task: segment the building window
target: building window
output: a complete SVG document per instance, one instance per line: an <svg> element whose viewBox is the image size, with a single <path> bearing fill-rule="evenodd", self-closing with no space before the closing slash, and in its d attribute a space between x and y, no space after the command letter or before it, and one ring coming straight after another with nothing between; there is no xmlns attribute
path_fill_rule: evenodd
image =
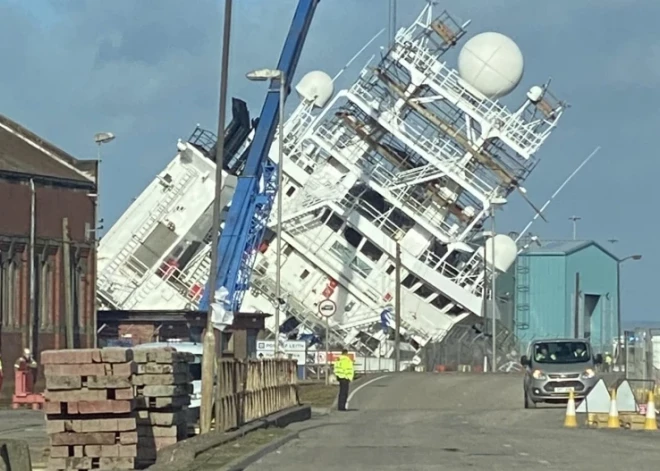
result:
<svg viewBox="0 0 660 471"><path fill-rule="evenodd" d="M300 278L304 280L305 279L309 276L310 272L306 269L301 273Z"/></svg>

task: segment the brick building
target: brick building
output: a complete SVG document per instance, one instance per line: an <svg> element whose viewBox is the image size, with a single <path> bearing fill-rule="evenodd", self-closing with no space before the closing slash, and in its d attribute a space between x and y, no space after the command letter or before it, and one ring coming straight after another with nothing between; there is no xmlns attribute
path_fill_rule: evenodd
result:
<svg viewBox="0 0 660 471"><path fill-rule="evenodd" d="M37 353L45 349L66 348L72 339L74 347L93 346L95 330L95 262L96 174L97 164L96 160L80 161L0 114L0 349L4 367L5 385L1 395L11 394L13 383L12 365L25 346Z"/></svg>

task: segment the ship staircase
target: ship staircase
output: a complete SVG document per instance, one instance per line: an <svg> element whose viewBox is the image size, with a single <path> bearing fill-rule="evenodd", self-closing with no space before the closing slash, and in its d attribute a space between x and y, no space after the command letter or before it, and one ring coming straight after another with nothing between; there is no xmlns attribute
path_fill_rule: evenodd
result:
<svg viewBox="0 0 660 471"><path fill-rule="evenodd" d="M124 276L118 276L119 270L126 265L132 263L131 259L134 253L168 212L179 196L184 193L193 182L197 172L193 169L188 169L175 183L164 187L165 196L161 201L147 216L114 259L99 273L97 284L99 294L110 302L121 303L117 296L119 291L126 291L128 296L140 285L141 279L137 278L128 283Z"/></svg>

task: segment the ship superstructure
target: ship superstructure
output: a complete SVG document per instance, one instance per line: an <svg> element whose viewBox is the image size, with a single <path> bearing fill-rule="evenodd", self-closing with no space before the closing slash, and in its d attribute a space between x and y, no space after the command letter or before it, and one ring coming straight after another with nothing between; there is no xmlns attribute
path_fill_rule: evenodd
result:
<svg viewBox="0 0 660 471"><path fill-rule="evenodd" d="M410 27L398 30L393 43L378 64L365 67L352 87L335 92L333 80L323 71L310 72L295 86L301 101L285 124L283 171L282 269L282 326L267 326L290 337L313 334L322 337L324 323L319 314L319 302L330 298L339 309L330 320L330 343L347 345L366 353L388 356L392 353L391 331L395 289L395 256L398 244L401 255L402 332L411 349L442 338L455 323L470 314L482 315L486 281L508 270L515 260L517 248L512 238L483 230L494 200L501 202L521 185L537 163L535 155L564 112L564 105L552 97L547 86L531 87L520 107L511 111L496 100L514 90L523 75L523 58L515 43L501 34L487 33L475 36L459 51L457 72L442 57L465 37L467 24L459 24L445 11L435 18L430 3ZM177 156L102 240L99 253L99 292L104 304L122 309L177 309L196 307L208 276L214 164L199 137L213 138L200 130L186 143L180 142ZM250 289L243 300L242 310L272 312L275 301L275 209L255 260ZM241 160L250 143L250 136L229 152L224 193L229 202ZM279 162L277 141L268 155L275 164Z"/></svg>

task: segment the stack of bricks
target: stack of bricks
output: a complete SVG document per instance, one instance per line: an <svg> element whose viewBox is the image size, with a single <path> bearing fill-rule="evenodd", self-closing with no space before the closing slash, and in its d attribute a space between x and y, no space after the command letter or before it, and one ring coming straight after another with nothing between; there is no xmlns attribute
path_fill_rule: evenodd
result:
<svg viewBox="0 0 660 471"><path fill-rule="evenodd" d="M136 465L143 467L155 463L157 451L186 438L188 433L188 408L193 390L188 362L193 361L193 355L168 349L134 349L134 360L136 364L136 372L131 379L136 391L137 427L139 445Z"/></svg>
<svg viewBox="0 0 660 471"><path fill-rule="evenodd" d="M134 469L138 438L135 410L134 389L131 382L135 367L131 350L120 348L46 351L41 354L41 361L45 368L46 386L44 410L47 418L47 430L50 436L51 446L48 468L54 470L85 469Z"/></svg>
<svg viewBox="0 0 660 471"><path fill-rule="evenodd" d="M49 470L133 469L153 464L158 450L185 438L187 434L186 416L192 390L188 362L192 360L192 355L176 352L171 349L143 349L106 348L98 349L45 351L40 355L46 378L46 386L44 410L51 442Z"/></svg>

